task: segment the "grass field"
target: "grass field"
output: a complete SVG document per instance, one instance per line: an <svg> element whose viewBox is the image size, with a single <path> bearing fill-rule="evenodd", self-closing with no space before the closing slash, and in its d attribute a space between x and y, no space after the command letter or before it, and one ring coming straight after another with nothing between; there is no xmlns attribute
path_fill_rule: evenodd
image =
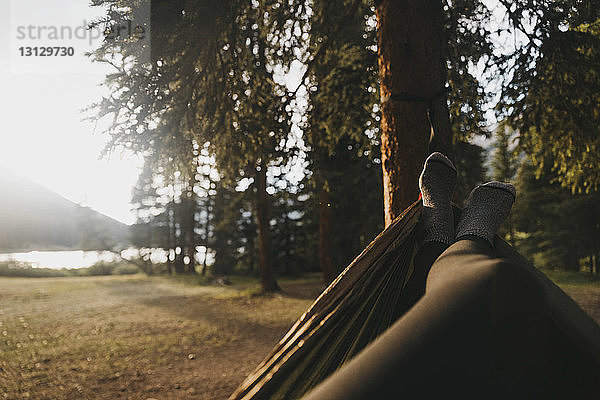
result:
<svg viewBox="0 0 600 400"><path fill-rule="evenodd" d="M588 274L557 270L543 270L544 273L567 293L600 325L600 277Z"/></svg>
<svg viewBox="0 0 600 400"><path fill-rule="evenodd" d="M0 278L0 399L119 399L225 399L263 358L322 288L317 277L292 283L281 282L287 296L252 296L252 286L246 282L230 287L188 285L166 278L148 278L139 275L77 278Z"/></svg>
<svg viewBox="0 0 600 400"><path fill-rule="evenodd" d="M286 295L265 297L252 295L255 282L235 279L232 287L190 285L173 278L134 276L50 278L0 278L0 399L218 399L225 399L267 353L322 289L318 276L300 280L282 282ZM582 280L580 276L549 272L551 276L596 319L600 322L600 283Z"/></svg>

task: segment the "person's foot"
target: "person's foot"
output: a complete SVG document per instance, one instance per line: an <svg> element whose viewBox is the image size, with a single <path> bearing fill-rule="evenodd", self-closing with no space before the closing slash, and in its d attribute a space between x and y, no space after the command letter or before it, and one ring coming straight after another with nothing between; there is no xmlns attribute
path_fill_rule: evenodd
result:
<svg viewBox="0 0 600 400"><path fill-rule="evenodd" d="M502 223L508 216L512 206L516 198L516 190L513 184L497 182L488 182L473 189L468 197L456 230L456 239L459 240L465 236L474 235L483 238L493 246L495 234Z"/></svg>
<svg viewBox="0 0 600 400"><path fill-rule="evenodd" d="M441 153L435 152L430 155L425 162L424 168L419 179L419 186L421 191L423 203L422 223L423 243L434 241L443 243L449 245L454 242L454 219L451 204L451 199L456 181L457 172L451 160Z"/></svg>

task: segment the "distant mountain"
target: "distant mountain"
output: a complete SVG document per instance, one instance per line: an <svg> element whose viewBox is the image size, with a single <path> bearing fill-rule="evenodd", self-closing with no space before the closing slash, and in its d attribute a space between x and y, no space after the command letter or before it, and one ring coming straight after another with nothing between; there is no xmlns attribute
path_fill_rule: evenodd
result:
<svg viewBox="0 0 600 400"><path fill-rule="evenodd" d="M20 252L34 250L101 250L109 247L126 245L129 227L122 223L89 208L83 207L28 179L19 176L0 167L0 252Z"/></svg>

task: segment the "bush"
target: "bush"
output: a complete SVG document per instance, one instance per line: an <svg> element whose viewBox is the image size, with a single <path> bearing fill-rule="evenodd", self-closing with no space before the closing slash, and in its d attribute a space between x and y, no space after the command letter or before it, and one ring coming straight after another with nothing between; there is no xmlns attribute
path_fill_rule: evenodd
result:
<svg viewBox="0 0 600 400"><path fill-rule="evenodd" d="M140 271L139 267L135 265L131 264L122 264L113 269L112 274L115 275L131 275L139 273Z"/></svg>
<svg viewBox="0 0 600 400"><path fill-rule="evenodd" d="M9 277L29 277L33 278L56 277L81 276L96 276L119 275L125 275L136 274L141 271L136 265L117 262L99 262L87 268L64 269L37 268L28 263L13 261L0 262L0 276Z"/></svg>
<svg viewBox="0 0 600 400"><path fill-rule="evenodd" d="M87 268L82 268L77 270L79 275L97 276L120 275L125 275L136 274L140 272L140 270L136 265L132 264L125 263L118 261L109 262L101 261Z"/></svg>
<svg viewBox="0 0 600 400"><path fill-rule="evenodd" d="M6 261L4 262L0 262L0 276L9 277L64 277L70 275L68 271L64 269L59 270L47 268L34 268L31 264L14 261Z"/></svg>
<svg viewBox="0 0 600 400"><path fill-rule="evenodd" d="M94 276L98 276L111 275L113 271L117 266L118 264L112 262L108 262L100 261L89 267L85 269L87 271L87 275Z"/></svg>

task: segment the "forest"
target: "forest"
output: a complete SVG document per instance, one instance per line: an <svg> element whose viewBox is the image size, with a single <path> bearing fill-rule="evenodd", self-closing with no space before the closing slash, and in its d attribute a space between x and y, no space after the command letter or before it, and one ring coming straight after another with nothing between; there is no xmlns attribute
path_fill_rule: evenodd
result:
<svg viewBox="0 0 600 400"><path fill-rule="evenodd" d="M260 275L263 291L278 291L278 277L320 271L328 283L401 211L418 198L418 187L410 168L420 170L431 128L433 138L428 150L440 150L451 156L460 174L453 202L460 206L473 186L491 179L515 183L518 199L500 235L539 267L597 273L600 250L600 2L593 0L442 1L442 8L413 6L402 0L378 9L379 3L367 0L289 1L266 0L209 2L204 0L151 1L151 57L146 57L142 42L118 36L106 41L90 57L115 68L103 83L111 93L87 109L91 119L109 119L107 154L123 148L144 155L144 168L131 196L138 221L130 229L131 242L138 248L147 273L234 275ZM107 19L94 22L110 32L110 23L128 21L140 6L138 1L93 0L93 5L108 8ZM403 65L407 74L393 82L379 73L386 51L399 58L412 49L421 63ZM402 123L408 142L394 150L384 127ZM412 109L422 111L430 123L391 120L388 115L409 115ZM378 49L387 34L403 34L407 43ZM161 248L168 256L164 265L150 265L150 253ZM400 178L389 175L390 162L409 167ZM427 25L429 12L441 29ZM389 21L378 34L378 21Z"/></svg>
<svg viewBox="0 0 600 400"><path fill-rule="evenodd" d="M31 7L11 8L4 21L23 14L23 25L54 19L60 27L70 11L74 25L90 14L89 29L104 39L79 52L81 60L53 57L7 60L14 71L6 74L8 122L2 141L11 172L0 171L0 251L61 254L60 265L48 266L7 253L0 261L0 399L311 399L465 398L592 399L600 390L600 0L90 0L86 3L35 1L41 18L34 22ZM48 61L75 69L36 75L28 64ZM129 188L135 223L124 219ZM34 101L44 88L50 93L38 107ZM103 147L103 164L88 163ZM82 256L70 267L66 252Z"/></svg>

